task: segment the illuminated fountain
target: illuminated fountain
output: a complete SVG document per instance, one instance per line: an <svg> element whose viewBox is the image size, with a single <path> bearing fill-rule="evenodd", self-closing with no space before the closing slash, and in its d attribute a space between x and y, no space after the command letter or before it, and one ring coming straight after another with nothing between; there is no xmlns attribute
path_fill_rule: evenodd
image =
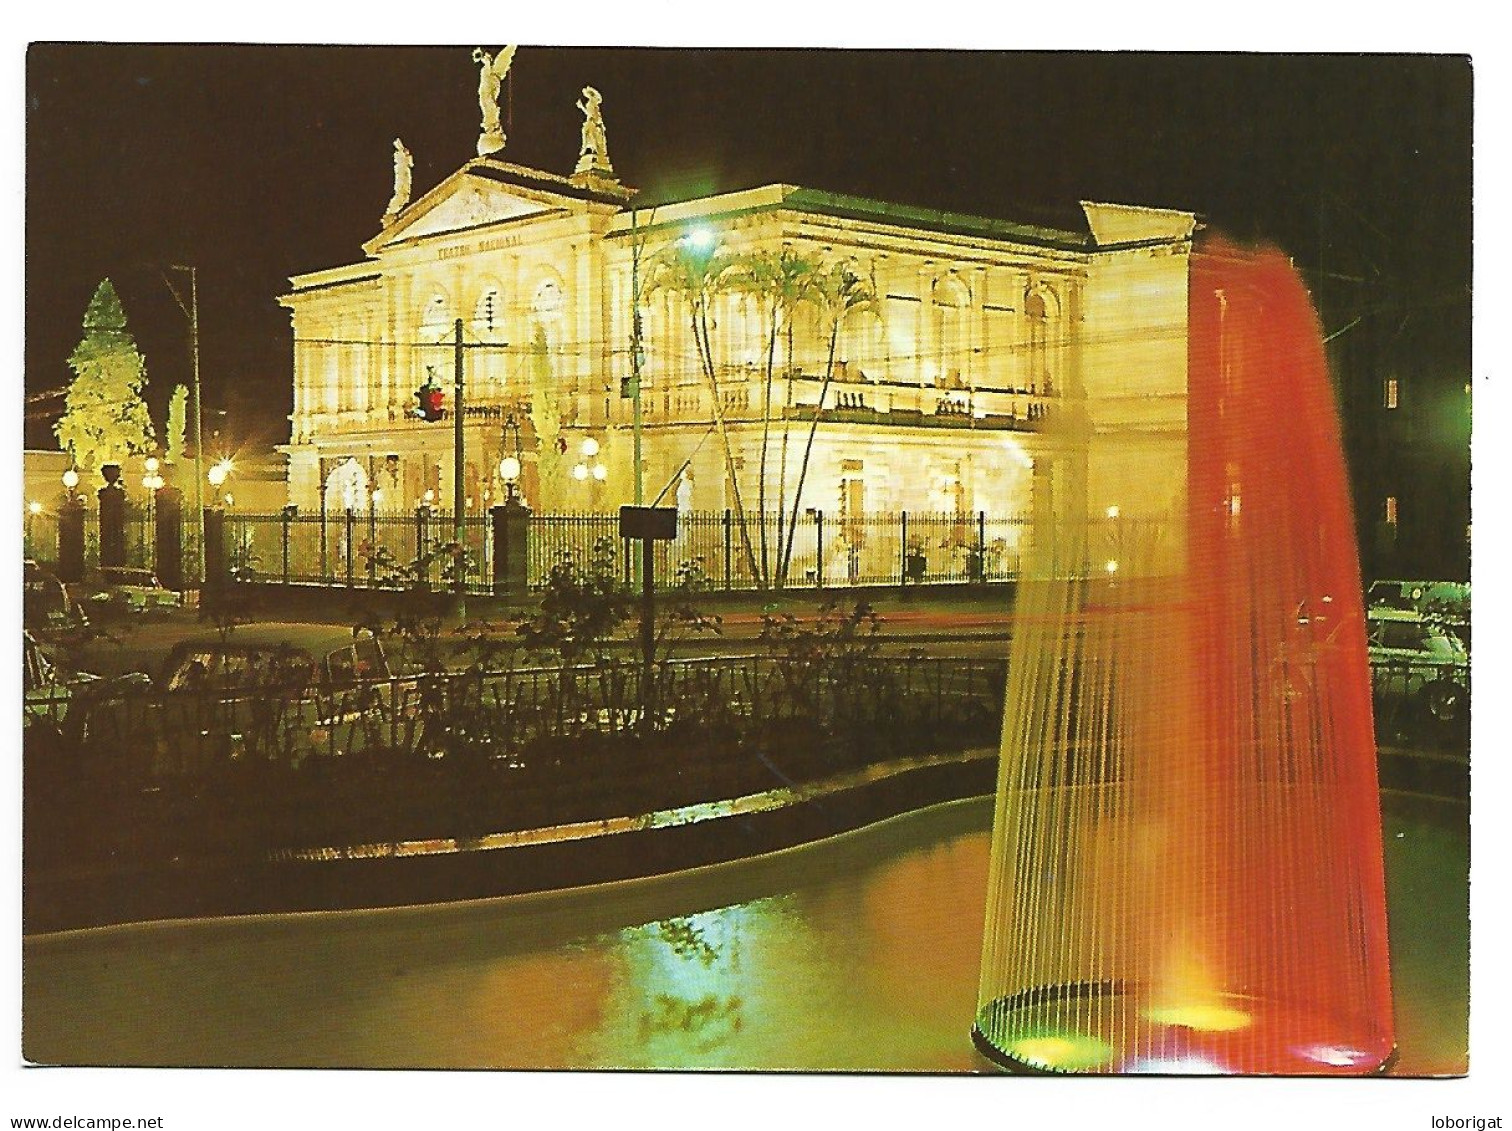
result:
<svg viewBox="0 0 1512 1131"><path fill-rule="evenodd" d="M1034 560L1017 595L974 1042L983 1054L1008 1068L1081 1073L1360 1074L1382 1069L1394 1051L1378 792L1361 590L1339 433L1315 316L1296 273L1278 252L1248 253L1213 240L1177 269L1187 270L1186 333L1162 336L1187 348L1159 376L1169 384L1184 376L1184 396L1164 391L1146 419L1121 376L1117 334L1084 363L1083 411L1065 416L1063 467L1035 470L1048 487L1037 507Z"/></svg>

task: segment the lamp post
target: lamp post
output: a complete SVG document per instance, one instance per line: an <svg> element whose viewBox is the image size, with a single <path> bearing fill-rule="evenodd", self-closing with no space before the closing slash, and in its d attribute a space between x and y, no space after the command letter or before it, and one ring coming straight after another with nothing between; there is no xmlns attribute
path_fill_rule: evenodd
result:
<svg viewBox="0 0 1512 1131"><path fill-rule="evenodd" d="M376 580L377 554L377 511L383 495L382 488L375 488L369 492L368 539L368 553L367 570L369 587L373 586Z"/></svg>
<svg viewBox="0 0 1512 1131"><path fill-rule="evenodd" d="M205 477L214 491L212 514L208 518L204 507L200 511L204 539L202 546L201 563L206 586L220 586L227 575L225 556L224 527L225 513L222 507L221 489L233 468L230 459L222 459L210 468Z"/></svg>
<svg viewBox="0 0 1512 1131"><path fill-rule="evenodd" d="M505 486L505 501L491 510L494 549L493 572L493 591L500 596L524 595L527 574L528 546L530 512L519 495L517 484L522 470L520 427L513 414L506 416L501 439L502 456L497 471ZM510 446L511 432L513 436L513 451Z"/></svg>
<svg viewBox="0 0 1512 1131"><path fill-rule="evenodd" d="M598 440L590 436L583 440L580 447L581 458L573 468L572 475L576 481L586 483L591 479L594 484L594 502L599 501L599 496L602 485L607 479L607 466L598 457L601 450Z"/></svg>
<svg viewBox="0 0 1512 1131"><path fill-rule="evenodd" d="M75 467L69 467L62 475L62 482L65 489L64 503L59 514L58 552L59 556L59 579L66 582L77 582L83 580L84 568L84 504L77 491L80 481L79 473Z"/></svg>
<svg viewBox="0 0 1512 1131"><path fill-rule="evenodd" d="M141 481L146 496L147 508L147 519L146 526L153 543L153 569L157 569L156 509L157 491L165 485L165 479L159 474L160 462L155 456L148 456L144 463L145 472Z"/></svg>
<svg viewBox="0 0 1512 1131"><path fill-rule="evenodd" d="M193 432L196 527L199 533L200 549L197 573L197 579L202 585L206 577L206 564L204 558L205 527L203 515L204 503L202 488L205 475L202 453L202 407L200 373L196 268L192 266L172 265L169 270L188 272L190 286L190 301L187 307L170 282L169 288L190 323L192 366L192 406L191 419Z"/></svg>
<svg viewBox="0 0 1512 1131"><path fill-rule="evenodd" d="M506 502L519 499L518 481L522 472L522 452L521 427L513 413L508 413L503 423L501 433L501 457L498 472L506 487Z"/></svg>

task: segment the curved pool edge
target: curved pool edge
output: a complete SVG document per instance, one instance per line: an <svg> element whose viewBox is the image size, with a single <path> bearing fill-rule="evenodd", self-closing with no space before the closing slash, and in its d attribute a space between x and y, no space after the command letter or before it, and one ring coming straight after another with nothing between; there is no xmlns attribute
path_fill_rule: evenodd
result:
<svg viewBox="0 0 1512 1131"><path fill-rule="evenodd" d="M998 758L996 749L978 749L872 767L786 792L785 800L762 807L742 807L741 798L686 808L727 807L727 812L657 824L645 818L583 822L568 839L531 839L532 830L481 838L440 851L362 855L288 854L250 866L241 861L62 875L23 874L23 936L31 937L92 928L167 920L420 906L553 891L622 880L643 879L793 848L940 804L993 794ZM1461 759L1384 747L1378 753L1382 791L1397 803L1437 810L1446 805L1468 810L1468 763Z"/></svg>
<svg viewBox="0 0 1512 1131"><path fill-rule="evenodd" d="M650 825L605 821L597 831L564 839L517 839L417 854L305 856L248 864L239 862L47 876L25 875L23 935L29 937L133 923L268 914L375 909L446 903L552 891L623 880L641 879L751 858L850 832L930 806L991 794L996 776L997 751L983 748L922 764L908 763L868 774L843 776L799 792L780 805L722 813L687 822Z"/></svg>

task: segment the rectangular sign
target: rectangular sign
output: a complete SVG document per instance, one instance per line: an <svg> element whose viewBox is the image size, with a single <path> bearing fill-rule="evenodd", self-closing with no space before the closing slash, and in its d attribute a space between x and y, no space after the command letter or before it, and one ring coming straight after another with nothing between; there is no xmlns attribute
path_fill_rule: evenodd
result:
<svg viewBox="0 0 1512 1131"><path fill-rule="evenodd" d="M620 538L630 539L671 540L676 537L678 511L673 507L652 507L625 505L620 508L619 523Z"/></svg>

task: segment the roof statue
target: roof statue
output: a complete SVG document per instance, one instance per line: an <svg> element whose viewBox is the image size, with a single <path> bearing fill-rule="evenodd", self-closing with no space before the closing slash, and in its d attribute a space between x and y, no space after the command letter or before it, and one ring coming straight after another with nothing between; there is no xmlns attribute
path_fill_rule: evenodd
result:
<svg viewBox="0 0 1512 1131"><path fill-rule="evenodd" d="M517 47L511 44L492 56L481 48L473 50L472 60L480 66L478 95L481 114L481 127L477 145L479 157L503 150L506 139L501 127L498 100L503 80L510 67Z"/></svg>
<svg viewBox="0 0 1512 1131"><path fill-rule="evenodd" d="M607 136L601 113L602 95L592 86L585 86L582 90L583 101L576 102L577 107L585 116L582 128L580 156L575 169L576 174L596 174L613 177L613 170L607 152Z"/></svg>
<svg viewBox="0 0 1512 1131"><path fill-rule="evenodd" d="M395 138L394 143L394 183L393 194L384 213L383 222L387 224L410 203L412 188L412 179L413 157L400 138Z"/></svg>

